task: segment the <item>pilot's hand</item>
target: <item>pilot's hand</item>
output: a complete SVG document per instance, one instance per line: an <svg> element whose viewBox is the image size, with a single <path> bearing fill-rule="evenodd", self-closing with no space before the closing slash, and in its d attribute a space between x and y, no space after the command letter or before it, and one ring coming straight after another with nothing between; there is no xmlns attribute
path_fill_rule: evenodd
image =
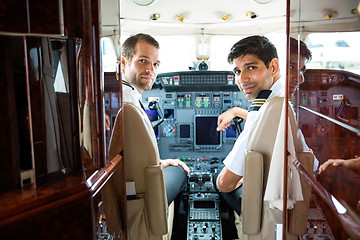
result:
<svg viewBox="0 0 360 240"><path fill-rule="evenodd" d="M232 119L235 117L233 108L232 108L219 115L218 117L217 126L218 124L217 131L225 131L231 124Z"/></svg>
<svg viewBox="0 0 360 240"><path fill-rule="evenodd" d="M220 130L224 131L231 125L231 121L236 117L239 117L246 120L248 114L248 110L238 107L234 107L230 109L219 115L217 125L218 123L217 131L221 131Z"/></svg>
<svg viewBox="0 0 360 240"><path fill-rule="evenodd" d="M243 183L243 178L241 178L238 182L236 186L236 189L240 187Z"/></svg>
<svg viewBox="0 0 360 240"><path fill-rule="evenodd" d="M345 166L346 168L346 161L343 159L330 159L328 160L319 167L319 174L320 174L326 170L329 166Z"/></svg>
<svg viewBox="0 0 360 240"><path fill-rule="evenodd" d="M160 160L162 165L165 169L166 167L171 165L174 166L178 166L180 165L184 169L187 174L189 174L190 170L188 166L183 162L178 159L167 159L163 160Z"/></svg>

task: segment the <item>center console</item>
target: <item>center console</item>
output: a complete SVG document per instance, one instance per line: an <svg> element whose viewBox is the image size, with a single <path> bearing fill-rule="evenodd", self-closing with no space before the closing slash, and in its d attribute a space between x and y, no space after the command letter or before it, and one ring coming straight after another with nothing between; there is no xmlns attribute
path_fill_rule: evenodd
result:
<svg viewBox="0 0 360 240"><path fill-rule="evenodd" d="M178 158L186 163L190 169L187 182L186 201L187 220L186 235L187 240L218 239L223 239L224 235L222 223L221 204L220 195L216 192L213 182L213 175L221 170L223 166L223 160L231 150L238 135L237 128L234 123L224 132L216 130L217 126L217 119L220 114L235 106L247 109L250 104L239 90L235 83L233 73L229 71L191 71L187 72L178 72L159 74L152 90L143 92L142 101L145 107L154 101L161 107L162 114L150 109L146 110L150 120L156 122L163 116L162 123L154 128L157 138L161 159Z"/></svg>

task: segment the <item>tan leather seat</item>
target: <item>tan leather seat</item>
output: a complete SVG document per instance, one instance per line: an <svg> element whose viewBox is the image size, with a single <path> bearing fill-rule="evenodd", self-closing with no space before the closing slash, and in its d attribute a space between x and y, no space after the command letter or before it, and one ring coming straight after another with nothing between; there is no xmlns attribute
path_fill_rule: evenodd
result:
<svg viewBox="0 0 360 240"><path fill-rule="evenodd" d="M242 230L249 240L256 239L275 239L275 224L282 223L282 211L278 209L273 209L269 207L269 203L264 200L264 196L268 179L270 166L276 137L280 120L280 116L279 112L281 112L284 100L283 98L272 98L270 104L263 105L263 112L252 132L247 146L248 152L245 159L243 193L242 204ZM287 235L287 239L297 239L297 235L304 234L306 230L308 215L308 210L311 191L311 187L304 178L300 175L301 188L304 200L296 202L295 207L288 211L289 221ZM309 152L302 152L302 145L301 141L297 136L297 127L295 118L290 108L289 109L290 129L294 138L294 144L297 154L297 158L307 171L311 173L313 166L313 154Z"/></svg>
<svg viewBox="0 0 360 240"><path fill-rule="evenodd" d="M151 123L143 110L130 103L123 103L123 120L124 138L122 141L121 132L121 128L118 129L117 125L121 125L121 115L117 115L109 149L109 158L115 156L119 151L119 145L123 141L124 145L125 177L127 182L134 182L136 193L136 199L127 201L127 217L128 233L131 240L162 239L170 239L169 231L171 233L172 219L173 214L169 214L166 195L163 169L160 163L160 159L155 135ZM108 223L109 229L117 227Z"/></svg>

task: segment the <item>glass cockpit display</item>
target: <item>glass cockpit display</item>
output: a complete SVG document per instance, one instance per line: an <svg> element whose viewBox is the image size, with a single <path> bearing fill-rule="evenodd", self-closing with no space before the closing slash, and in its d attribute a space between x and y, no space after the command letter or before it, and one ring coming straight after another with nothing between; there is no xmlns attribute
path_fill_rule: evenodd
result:
<svg viewBox="0 0 360 240"><path fill-rule="evenodd" d="M217 116L196 116L195 119L195 124L196 128L195 135L196 133L195 141L195 145L219 145L221 144L220 139L220 132L216 130L217 126Z"/></svg>
<svg viewBox="0 0 360 240"><path fill-rule="evenodd" d="M204 159L214 159L222 160L232 148L235 141L239 134L236 125L232 124L226 131L217 131L217 119L220 114L231 108L236 106L247 109L250 104L239 90L236 84L228 79L233 79L233 73L226 71L209 71L205 73L201 72L192 71L190 72L179 72L159 74L151 91L144 91L142 95L142 101L144 106L148 106L151 101L157 101L163 114L164 121L155 129L161 158L185 158L188 156ZM154 111L146 110L151 121L159 121L159 115ZM176 79L176 81L169 81L169 79Z"/></svg>

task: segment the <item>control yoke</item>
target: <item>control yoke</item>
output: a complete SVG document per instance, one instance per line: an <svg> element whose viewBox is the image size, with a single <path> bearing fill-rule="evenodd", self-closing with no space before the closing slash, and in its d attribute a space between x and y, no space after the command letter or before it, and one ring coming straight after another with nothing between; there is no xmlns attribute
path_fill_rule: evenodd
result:
<svg viewBox="0 0 360 240"><path fill-rule="evenodd" d="M164 120L164 115L160 108L159 103L156 101L151 101L150 103L149 101L148 108L151 110L155 110L157 113L159 117L159 119L151 122L152 124L153 129L155 130Z"/></svg>
<svg viewBox="0 0 360 240"><path fill-rule="evenodd" d="M244 120L244 119L239 117L235 117L233 120L235 124L236 128L237 131L239 135L240 135L240 134L242 131L241 124Z"/></svg>

